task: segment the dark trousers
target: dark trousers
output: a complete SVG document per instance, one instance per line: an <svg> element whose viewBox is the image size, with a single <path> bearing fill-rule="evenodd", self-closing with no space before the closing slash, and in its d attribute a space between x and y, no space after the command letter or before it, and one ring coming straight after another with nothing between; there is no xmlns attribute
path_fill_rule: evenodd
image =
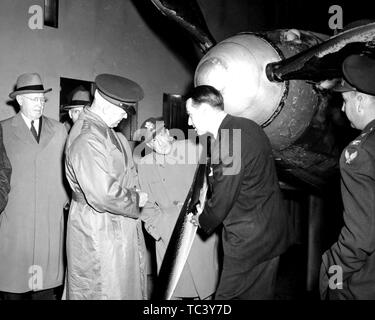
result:
<svg viewBox="0 0 375 320"><path fill-rule="evenodd" d="M23 293L19 293L1 292L0 290L0 300L57 300L56 292L56 288L52 288L50 289L38 291L31 291Z"/></svg>
<svg viewBox="0 0 375 320"><path fill-rule="evenodd" d="M269 300L274 298L277 273L279 262L279 256L261 263L250 269L247 270L243 260L238 260L231 258L224 257L223 268L218 288L216 292L215 299L220 300L229 300L233 299L250 300Z"/></svg>

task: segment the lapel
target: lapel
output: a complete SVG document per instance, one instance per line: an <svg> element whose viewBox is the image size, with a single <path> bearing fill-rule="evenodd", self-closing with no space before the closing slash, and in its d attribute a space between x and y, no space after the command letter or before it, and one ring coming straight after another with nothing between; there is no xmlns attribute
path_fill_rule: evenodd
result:
<svg viewBox="0 0 375 320"><path fill-rule="evenodd" d="M42 117L42 128L41 128L39 144L41 149L45 148L52 138L55 132L54 127L53 129L52 123L49 119L43 116Z"/></svg>
<svg viewBox="0 0 375 320"><path fill-rule="evenodd" d="M42 116L42 128L41 128L39 144L38 144L22 117L20 111L13 117L12 125L14 130L14 134L22 141L27 144L31 145L34 147L38 147L38 146L42 149L47 145L53 136L55 132L48 118Z"/></svg>
<svg viewBox="0 0 375 320"><path fill-rule="evenodd" d="M27 144L30 144L34 146L37 146L38 144L35 139L22 117L21 112L18 112L14 117L12 122L12 126L14 130L14 134L22 141Z"/></svg>

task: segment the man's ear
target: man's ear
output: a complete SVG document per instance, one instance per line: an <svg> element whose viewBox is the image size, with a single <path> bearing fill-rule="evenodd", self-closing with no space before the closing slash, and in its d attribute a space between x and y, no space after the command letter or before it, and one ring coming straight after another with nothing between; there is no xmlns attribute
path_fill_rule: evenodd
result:
<svg viewBox="0 0 375 320"><path fill-rule="evenodd" d="M204 115L208 115L209 111L212 109L210 105L206 103L202 103L200 107Z"/></svg>
<svg viewBox="0 0 375 320"><path fill-rule="evenodd" d="M17 103L21 106L22 106L23 98L21 95L17 95L16 97Z"/></svg>
<svg viewBox="0 0 375 320"><path fill-rule="evenodd" d="M365 97L361 94L357 94L356 99L357 100L356 105L356 112L359 114L363 114L364 110L364 104L366 97Z"/></svg>

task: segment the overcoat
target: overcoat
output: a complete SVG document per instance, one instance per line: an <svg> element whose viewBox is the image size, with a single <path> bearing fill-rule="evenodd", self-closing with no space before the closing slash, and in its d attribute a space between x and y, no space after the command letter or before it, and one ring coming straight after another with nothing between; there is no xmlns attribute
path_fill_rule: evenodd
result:
<svg viewBox="0 0 375 320"><path fill-rule="evenodd" d="M138 186L137 176L131 157L130 148L127 144L125 149L122 143L127 142L123 136L120 140L115 132L107 126L99 116L85 108L79 118L70 131L66 147L66 174L73 193L69 214L67 229L67 258L68 264L67 299L146 299L145 246L141 225L138 194L135 190Z"/></svg>
<svg viewBox="0 0 375 320"><path fill-rule="evenodd" d="M0 212L2 212L6 205L8 200L8 194L10 190L11 165L7 156L3 141L2 127L0 125Z"/></svg>
<svg viewBox="0 0 375 320"><path fill-rule="evenodd" d="M19 293L35 290L42 290L56 287L62 284L64 272L63 259L64 227L63 207L69 199L64 187L63 156L67 133L62 124L45 116L41 116L42 124L39 145L36 141L23 119L20 112L13 117L1 122L3 130L3 142L12 167L11 188L7 205L0 216L0 291Z"/></svg>
<svg viewBox="0 0 375 320"><path fill-rule="evenodd" d="M181 209L192 183L199 158L200 151L197 145L189 140L174 141L172 152L167 155L160 155L154 152L145 156L138 166L139 181L142 190L149 194L149 201L142 212L142 218L145 222L145 229L156 239L156 249L157 265L159 269L163 260L169 241ZM218 261L218 234L214 233L209 237L203 235L198 231L192 245L191 250L173 295L175 297L194 297L198 296L203 300L214 293L217 287L219 270Z"/></svg>

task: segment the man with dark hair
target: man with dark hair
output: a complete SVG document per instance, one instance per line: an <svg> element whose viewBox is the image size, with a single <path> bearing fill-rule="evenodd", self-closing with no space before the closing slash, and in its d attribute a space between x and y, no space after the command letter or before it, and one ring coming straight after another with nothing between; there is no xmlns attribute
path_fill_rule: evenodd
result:
<svg viewBox="0 0 375 320"><path fill-rule="evenodd" d="M199 135L210 134L214 140L211 153L211 172L209 178L209 184L211 188L211 196L207 201L204 208L197 208L200 213L192 222L210 234L222 223L223 267L215 299L272 299L274 295L275 283L280 255L286 250L289 244L287 216L279 186L269 141L262 129L254 122L248 119L231 116L224 111L224 103L220 92L213 87L205 85L194 88L188 97L186 107L189 118L189 124L193 126Z"/></svg>
<svg viewBox="0 0 375 320"><path fill-rule="evenodd" d="M342 108L350 122L352 127L363 131L360 135L343 150L340 160L341 182L341 190L344 210L343 214L344 224L338 239L323 255L320 276L320 291L322 299L375 299L375 192L375 59L365 55L351 55L345 59L342 65L343 77L342 82L332 90L342 93L344 103Z"/></svg>

